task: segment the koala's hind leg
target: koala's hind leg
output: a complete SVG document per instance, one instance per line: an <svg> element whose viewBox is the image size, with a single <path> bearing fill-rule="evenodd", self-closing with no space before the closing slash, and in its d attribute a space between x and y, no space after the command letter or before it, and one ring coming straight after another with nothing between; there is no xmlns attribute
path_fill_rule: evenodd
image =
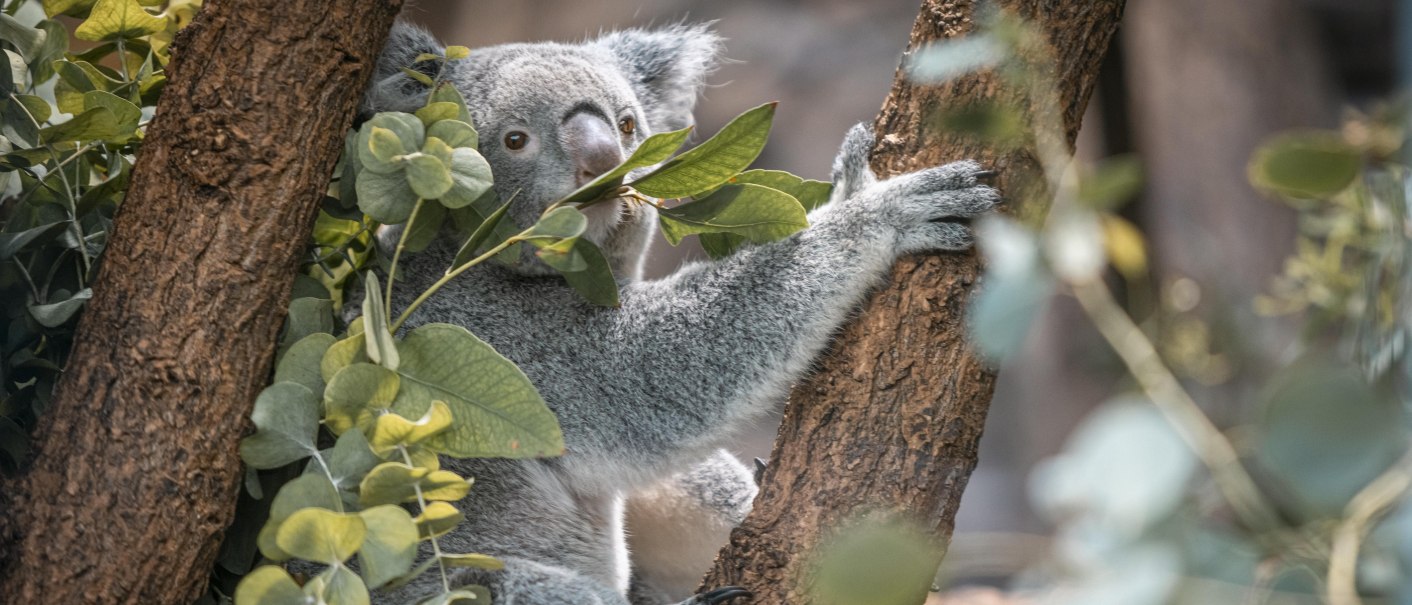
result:
<svg viewBox="0 0 1412 605"><path fill-rule="evenodd" d="M630 599L633 605L659 605L680 600L693 593L721 547L728 541L730 531L749 513L757 488L751 472L726 450L719 450L703 462L650 488L631 495L626 502L626 522L632 572Z"/></svg>

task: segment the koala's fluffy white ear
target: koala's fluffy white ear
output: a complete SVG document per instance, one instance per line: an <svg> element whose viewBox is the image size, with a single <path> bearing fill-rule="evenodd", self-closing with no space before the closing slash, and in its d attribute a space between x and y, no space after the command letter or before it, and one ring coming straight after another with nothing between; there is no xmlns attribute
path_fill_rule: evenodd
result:
<svg viewBox="0 0 1412 605"><path fill-rule="evenodd" d="M361 109L364 115L382 111L411 111L425 103L428 87L404 73L401 68L407 67L434 77L438 62L430 61L414 63L416 57L424 53L441 54L444 48L430 33L416 25L399 20L394 25L381 53Z"/></svg>
<svg viewBox="0 0 1412 605"><path fill-rule="evenodd" d="M605 47L615 56L635 89L647 113L649 125L655 133L676 130L694 124L692 110L708 75L719 66L723 39L711 29L709 24L677 25L662 29L650 30L634 29L615 32L603 36L595 43Z"/></svg>

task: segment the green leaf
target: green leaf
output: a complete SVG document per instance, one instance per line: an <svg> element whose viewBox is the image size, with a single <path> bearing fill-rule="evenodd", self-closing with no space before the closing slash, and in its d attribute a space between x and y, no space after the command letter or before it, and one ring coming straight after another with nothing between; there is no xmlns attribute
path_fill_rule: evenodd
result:
<svg viewBox="0 0 1412 605"><path fill-rule="evenodd" d="M106 91L96 90L83 93L83 98L85 110L101 107L113 112L117 134L107 140L111 142L123 142L136 131L142 116L141 109L131 102Z"/></svg>
<svg viewBox="0 0 1412 605"><path fill-rule="evenodd" d="M430 502L414 520L419 534L419 539L423 540L443 535L450 531L460 524L465 518L463 513L453 505L446 502L436 501L438 502Z"/></svg>
<svg viewBox="0 0 1412 605"><path fill-rule="evenodd" d="M456 121L459 116L460 108L458 105L452 102L440 101L434 101L420 109L416 110L415 115L425 126L430 127L442 121Z"/></svg>
<svg viewBox="0 0 1412 605"><path fill-rule="evenodd" d="M401 380L399 374L382 366L366 363L354 363L338 371L329 382L324 394L325 414L325 423L334 434L340 434L354 427L365 429L371 426L380 410L390 409L400 389Z"/></svg>
<svg viewBox="0 0 1412 605"><path fill-rule="evenodd" d="M17 253L30 247L44 244L66 231L70 223L66 221L48 223L13 233L0 233L0 260L6 260L13 257Z"/></svg>
<svg viewBox="0 0 1412 605"><path fill-rule="evenodd" d="M535 255L542 261L559 272L577 272L587 270L589 266L586 259L576 249L578 238L568 238L546 245L542 245Z"/></svg>
<svg viewBox="0 0 1412 605"><path fill-rule="evenodd" d="M276 535L276 543L280 549L291 556L310 561L333 564L345 561L355 553L363 542L366 534L366 526L362 518L357 514L340 513L320 508L307 508L295 512L282 523Z"/></svg>
<svg viewBox="0 0 1412 605"><path fill-rule="evenodd" d="M93 7L96 0L43 0L42 5L45 11L47 17L52 17L62 14L71 16L82 17L86 16L89 10Z"/></svg>
<svg viewBox="0 0 1412 605"><path fill-rule="evenodd" d="M805 210L792 196L764 186L751 184L726 185L705 198L674 208L661 209L658 213L664 237L675 246L688 234L724 232L739 235L751 241L772 241L786 237L808 226Z"/></svg>
<svg viewBox="0 0 1412 605"><path fill-rule="evenodd" d="M484 158L474 149L459 147L453 151L450 172L453 185L438 198L441 204L449 208L461 208L470 205L491 189L493 182L491 168Z"/></svg>
<svg viewBox="0 0 1412 605"><path fill-rule="evenodd" d="M449 471L435 471L420 467L411 467L399 462L386 462L371 470L361 483L359 491L361 506L368 507L417 501L419 487L422 499L433 500L454 501L464 497L469 492L470 482Z"/></svg>
<svg viewBox="0 0 1412 605"><path fill-rule="evenodd" d="M417 444L451 427L453 417L450 409L443 401L433 401L426 414L416 421L412 421L395 413L387 413L377 417L369 434L369 444L378 455L386 456L400 446L409 446Z"/></svg>
<svg viewBox="0 0 1412 605"><path fill-rule="evenodd" d="M506 202L484 219L468 237L447 269L447 273L451 272L474 259L484 243L488 241L493 233L497 232L503 218L506 214L511 202ZM503 241L514 234L504 233L499 241ZM505 229L506 232L512 229Z"/></svg>
<svg viewBox="0 0 1412 605"><path fill-rule="evenodd" d="M368 153L372 160L368 164L380 167L388 165L397 165L407 151L403 146L402 142L392 130L385 128L373 127L368 130Z"/></svg>
<svg viewBox="0 0 1412 605"><path fill-rule="evenodd" d="M385 175L397 173L402 169L401 164L391 159L421 148L424 142L425 128L421 121L414 115L400 112L382 112L375 115L360 127L357 144L359 152L357 156L364 170Z"/></svg>
<svg viewBox="0 0 1412 605"><path fill-rule="evenodd" d="M331 333L334 329L333 306L331 300L319 298L297 298L292 301L283 331L281 342L284 346L288 346L310 335L322 333Z"/></svg>
<svg viewBox="0 0 1412 605"><path fill-rule="evenodd" d="M413 59L413 64L442 59L442 57L436 54L430 53L422 53Z"/></svg>
<svg viewBox="0 0 1412 605"><path fill-rule="evenodd" d="M54 75L53 62L63 58L68 48L69 42L67 30L63 24L53 19L47 19L35 25L45 33L45 37L36 54L29 62L34 81L39 82L46 82Z"/></svg>
<svg viewBox="0 0 1412 605"><path fill-rule="evenodd" d="M333 605L370 605L370 600L368 590L362 579L355 573L346 567L338 566L325 571L321 576L326 578L325 588L321 591L325 598L323 602Z"/></svg>
<svg viewBox="0 0 1412 605"><path fill-rule="evenodd" d="M281 524L297 511L312 507L333 510L340 506L340 498L334 486L323 475L303 475L292 480L284 485L275 496L271 504L269 518L257 537L258 549L268 558L278 561L287 560L291 556L279 548L276 542L276 534Z"/></svg>
<svg viewBox="0 0 1412 605"><path fill-rule="evenodd" d="M619 306L619 300L617 284L609 263L598 247L584 238L576 238L573 253L584 261L587 267L583 270L563 273L564 278L574 289L590 303L601 306L615 308Z"/></svg>
<svg viewBox="0 0 1412 605"><path fill-rule="evenodd" d="M411 188L404 173L381 174L368 170L363 170L356 176L356 193L358 206L364 213L383 224L398 224L406 222L420 197Z"/></svg>
<svg viewBox="0 0 1412 605"><path fill-rule="evenodd" d="M437 138L454 148L475 148L478 144L478 135L476 131L470 124L454 119L443 118L428 127L427 136ZM434 103L434 105L441 105L441 103Z"/></svg>
<svg viewBox="0 0 1412 605"><path fill-rule="evenodd" d="M409 513L401 507L393 505L383 505L364 510L359 513L367 528L367 533L359 553L360 568L368 585L376 588L400 576L410 570L416 556L419 539L417 527Z"/></svg>
<svg viewBox="0 0 1412 605"><path fill-rule="evenodd" d="M765 186L791 195L809 212L823 205L829 200L833 187L831 183L814 180L807 180L785 171L756 169L743 172L728 180L728 184L753 184Z"/></svg>
<svg viewBox="0 0 1412 605"><path fill-rule="evenodd" d="M1277 135L1266 141L1255 151L1248 168L1249 178L1256 187L1290 198L1328 198L1343 190L1353 183L1361 170L1361 154L1357 148L1345 142L1338 133L1330 131L1304 131Z"/></svg>
<svg viewBox="0 0 1412 605"><path fill-rule="evenodd" d="M416 218L406 236L406 252L420 252L426 249L436 238L439 234L448 212L443 205L432 203L424 203L418 212Z"/></svg>
<svg viewBox="0 0 1412 605"><path fill-rule="evenodd" d="M456 119L469 125L474 126L472 119L464 98L454 85L448 82L443 82L436 87L429 96L428 103L443 102L450 102L456 105L459 109Z"/></svg>
<svg viewBox="0 0 1412 605"><path fill-rule="evenodd" d="M445 48L444 50L446 59L451 60L458 60L467 58L470 53L468 47L453 45Z"/></svg>
<svg viewBox="0 0 1412 605"><path fill-rule="evenodd" d="M454 184L449 168L434 156L426 154L421 154L406 157L406 172L407 182L418 196L423 199L439 199L450 190Z"/></svg>
<svg viewBox="0 0 1412 605"><path fill-rule="evenodd" d="M88 300L92 298L92 290L87 287L78 292L58 302L46 304L29 304L28 308L30 315L43 326L49 328L55 328L62 325L75 316Z"/></svg>
<svg viewBox="0 0 1412 605"><path fill-rule="evenodd" d="M421 417L436 400L444 401L451 409L455 421L451 429L432 438L428 444L439 451L457 457L482 457L491 456L515 458L557 455L563 452L563 439L557 421L521 370L463 327L446 324L428 324L413 330L398 346L403 359L398 371L402 383L392 409L406 418Z"/></svg>
<svg viewBox="0 0 1412 605"><path fill-rule="evenodd" d="M32 62L39 54L46 37L46 31L26 26L9 14L0 13L0 37L14 46L26 62Z"/></svg>
<svg viewBox="0 0 1412 605"><path fill-rule="evenodd" d="M404 74L412 78L418 82L426 86L431 86L436 82L429 76L416 70L404 67L400 69Z"/></svg>
<svg viewBox="0 0 1412 605"><path fill-rule="evenodd" d="M1378 395L1358 373L1325 360L1305 359L1283 369L1271 382L1264 396L1265 408L1259 427L1258 459L1286 483L1311 514L1335 517L1341 514L1346 503L1365 485L1395 462L1407 447L1405 413L1399 403Z"/></svg>
<svg viewBox="0 0 1412 605"><path fill-rule="evenodd" d="M106 107L95 107L85 110L67 122L46 127L39 131L39 139L50 145L74 141L104 141L125 136L114 113Z"/></svg>
<svg viewBox="0 0 1412 605"><path fill-rule="evenodd" d="M691 131L690 127L676 131L655 134L643 141L630 157L617 167L576 190L565 198L565 204L577 204L591 201L618 187L622 178L630 172L637 169L660 163L666 160L684 144Z"/></svg>
<svg viewBox="0 0 1412 605"><path fill-rule="evenodd" d="M240 455L247 465L257 469L277 468L312 455L317 451L316 442L319 420L319 402L312 391L303 385L290 382L279 382L265 388L256 399L252 418L257 429L256 433L242 440L240 444Z"/></svg>
<svg viewBox="0 0 1412 605"><path fill-rule="evenodd" d="M551 238L555 240L573 238L582 234L587 226L587 219L578 209L566 206L561 206L542 218L531 227L525 238Z"/></svg>
<svg viewBox="0 0 1412 605"><path fill-rule="evenodd" d="M290 382L302 385L309 389L317 399L321 399L325 383L321 375L320 366L323 358L327 351L336 341L335 337L326 333L315 333L301 339L291 346L278 363L274 377L274 383Z"/></svg>
<svg viewBox="0 0 1412 605"><path fill-rule="evenodd" d="M352 363L368 361L365 351L362 318L358 317L349 325L348 334L330 347L320 363L320 373L325 383L331 381L335 374Z"/></svg>
<svg viewBox="0 0 1412 605"><path fill-rule="evenodd" d="M365 294L363 304L364 332L367 356L374 362L390 370L397 370L399 363L399 356L390 329L385 307L383 303L381 288L376 274L370 271L366 273Z"/></svg>
<svg viewBox="0 0 1412 605"><path fill-rule="evenodd" d="M342 493L352 494L369 471L382 461L372 450L362 431L349 430L343 432L335 443L335 447L319 452L328 466L327 472L331 475L335 487ZM306 474L311 472L322 473L324 468L317 464L311 464L305 469Z"/></svg>
<svg viewBox="0 0 1412 605"><path fill-rule="evenodd" d="M165 30L167 25L166 19L154 16L146 12L136 0L97 0L93 6L88 18L73 31L76 38L89 41L100 41L142 37Z"/></svg>
<svg viewBox="0 0 1412 605"><path fill-rule="evenodd" d="M234 601L236 605L307 605L308 601L300 587L283 568L273 565L265 565L259 567L241 580L236 589Z"/></svg>
<svg viewBox="0 0 1412 605"><path fill-rule="evenodd" d="M767 141L777 103L769 103L745 112L733 120L714 136L696 147L671 160L650 174L632 183L633 188L646 195L661 198L678 198L696 195L720 186L749 166L758 156Z"/></svg>
<svg viewBox="0 0 1412 605"><path fill-rule="evenodd" d="M1094 167L1093 171L1084 177L1079 184L1078 199L1090 208L1097 210L1110 210L1118 208L1141 192L1144 181L1141 161L1136 155L1121 155L1106 159Z"/></svg>
<svg viewBox="0 0 1412 605"><path fill-rule="evenodd" d="M832 185L826 182L803 179L787 172L774 170L749 170L730 179L727 184L753 184L765 186L791 195L802 205L807 213L827 202L832 192ZM700 244L711 258L718 259L730 255L746 241L743 237L729 233L704 233L699 236Z"/></svg>
<svg viewBox="0 0 1412 605"><path fill-rule="evenodd" d="M52 64L54 70L60 77L55 86L56 103L60 111L77 115L83 112L85 107L84 94L96 90L110 90L121 83L112 80L87 61L78 61L56 60Z"/></svg>

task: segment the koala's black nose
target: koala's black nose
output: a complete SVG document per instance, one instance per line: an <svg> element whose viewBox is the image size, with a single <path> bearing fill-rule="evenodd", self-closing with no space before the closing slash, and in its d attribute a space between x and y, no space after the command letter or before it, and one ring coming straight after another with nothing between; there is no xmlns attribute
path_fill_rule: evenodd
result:
<svg viewBox="0 0 1412 605"><path fill-rule="evenodd" d="M575 176L575 186L582 186L602 174L607 172L622 162L623 156L617 131L600 117L588 112L580 112L565 121L565 140L568 154L574 164Z"/></svg>

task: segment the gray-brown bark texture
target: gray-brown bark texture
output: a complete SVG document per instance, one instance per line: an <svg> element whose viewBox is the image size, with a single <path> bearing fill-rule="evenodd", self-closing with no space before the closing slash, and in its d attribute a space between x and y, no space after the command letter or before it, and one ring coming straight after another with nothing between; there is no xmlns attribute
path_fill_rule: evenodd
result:
<svg viewBox="0 0 1412 605"><path fill-rule="evenodd" d="M237 451L255 396L266 380L299 258L357 103L401 0L209 0L193 24L180 34L169 77L94 286L95 295L79 325L75 350L36 438L36 454L28 474L9 485L0 603L126 603L148 605L188 603L201 595L223 531L232 518L241 469Z"/></svg>
<svg viewBox="0 0 1412 605"><path fill-rule="evenodd" d="M740 585L755 592L754 604L810 603L808 564L832 531L860 517L905 517L932 532L940 554L949 540L963 489L977 462L977 450L996 376L967 344L963 317L981 269L975 254L921 256L900 261L887 285L874 294L857 320L845 329L820 364L820 371L793 389L753 513L734 531L703 586ZM976 12L983 4L999 5L1028 19L1046 34L1054 60L1059 115L1046 115L1041 107L1031 107L1022 88L991 73L974 74L932 87L909 82L900 69L875 126L878 136L872 165L880 178L964 158L975 158L1000 172L999 185L1013 201L1042 188L1033 148L998 148L994 144L943 132L929 124L939 109L986 101L1019 106L1036 122L1059 120L1071 149L1102 60L1123 11L1125 0L925 0L909 40L908 51L927 43L962 36L973 29ZM923 602L930 578L920 578L915 590L917 603Z"/></svg>

